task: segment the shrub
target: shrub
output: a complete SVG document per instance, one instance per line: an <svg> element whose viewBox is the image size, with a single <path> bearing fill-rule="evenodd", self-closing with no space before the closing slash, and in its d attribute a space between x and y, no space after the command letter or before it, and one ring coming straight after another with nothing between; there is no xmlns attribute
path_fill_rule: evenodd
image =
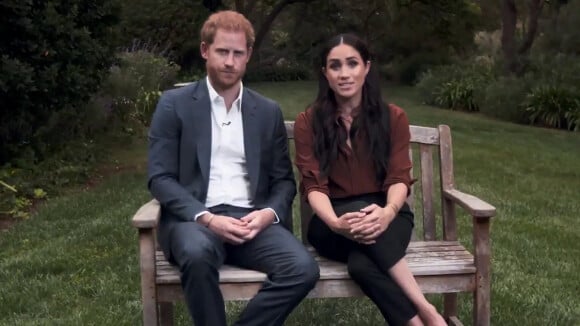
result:
<svg viewBox="0 0 580 326"><path fill-rule="evenodd" d="M503 120L518 123L526 123L528 122L526 113L522 105L526 99L526 95L530 87L528 82L522 78L508 77L502 77L491 83L485 88L480 98L480 112L488 116L497 118Z"/></svg>
<svg viewBox="0 0 580 326"><path fill-rule="evenodd" d="M523 105L531 123L554 128L578 129L578 118L577 113L580 109L580 92L570 87L555 85L541 85L534 88L529 92Z"/></svg>
<svg viewBox="0 0 580 326"><path fill-rule="evenodd" d="M92 2L77 0L50 0L48 1L2 1L0 5L0 36L3 41L0 44L0 95L2 106L0 113L0 164L10 161L26 148L32 148L37 158L47 155L46 151L56 150L65 141L79 136L79 129L69 124L69 128L62 128L63 123L55 121L64 116L69 121L79 121L84 113L82 106L98 88L112 62L114 47L114 27L117 22L117 1L107 0ZM52 119L51 128L45 124Z"/></svg>
<svg viewBox="0 0 580 326"><path fill-rule="evenodd" d="M104 85L101 96L111 98L111 107L110 118L116 127L131 133L138 127L148 126L157 101L160 95L160 90L171 88L176 81L179 70L179 66L158 55L144 51L124 52L120 54L118 63L111 68L109 77Z"/></svg>
<svg viewBox="0 0 580 326"><path fill-rule="evenodd" d="M6 214L18 218L28 218L31 207L35 201L46 198L49 194L53 195L59 193L65 187L78 184L86 181L95 165L98 157L106 157L103 146L98 147L95 141L73 140L64 145L57 151L52 153L42 161L35 159L34 154L30 149L26 151L17 159L13 159L11 163L0 167L0 214Z"/></svg>
<svg viewBox="0 0 580 326"><path fill-rule="evenodd" d="M311 69L298 65L280 65L276 66L262 66L248 69L248 70L244 77L244 82L279 81L292 81L311 80L312 76Z"/></svg>
<svg viewBox="0 0 580 326"><path fill-rule="evenodd" d="M535 79L537 84L553 84L573 86L573 87L580 88L580 56L570 55L560 53L555 54L536 54L531 57L529 61L527 74L526 78Z"/></svg>
<svg viewBox="0 0 580 326"><path fill-rule="evenodd" d="M416 84L422 74L431 68L447 64L449 63L448 54L419 53L399 60L393 63L394 74L399 82L409 85Z"/></svg>
<svg viewBox="0 0 580 326"><path fill-rule="evenodd" d="M161 52L168 55L181 66L187 69L203 63L199 50L200 39L199 31L204 21L210 13L201 1L181 0L133 0L129 1L120 1L122 9L120 27L123 33L120 37L124 47L132 50L144 50L157 53ZM155 51L156 47L160 52Z"/></svg>
<svg viewBox="0 0 580 326"><path fill-rule="evenodd" d="M569 129L575 131L580 131L580 105L576 107L576 110L571 110L567 112L566 111L565 117L567 120L569 124Z"/></svg>
<svg viewBox="0 0 580 326"><path fill-rule="evenodd" d="M580 1L559 1L562 2L567 2L567 4L560 7L556 15L553 16L549 22L542 26L542 32L537 41L537 47L542 51L580 55L580 30L578 27L578 22L580 19Z"/></svg>
<svg viewBox="0 0 580 326"><path fill-rule="evenodd" d="M482 91L488 84L495 79L495 74L492 68L489 64L476 62L465 62L456 64L436 67L423 74L417 86L420 95L427 104L435 105L455 110L474 111L478 111L480 106L478 101L481 97L478 93Z"/></svg>

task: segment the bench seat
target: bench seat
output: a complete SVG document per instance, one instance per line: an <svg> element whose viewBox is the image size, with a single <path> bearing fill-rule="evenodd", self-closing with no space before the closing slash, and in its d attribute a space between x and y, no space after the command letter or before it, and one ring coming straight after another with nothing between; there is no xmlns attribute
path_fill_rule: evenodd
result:
<svg viewBox="0 0 580 326"><path fill-rule="evenodd" d="M422 289L426 293L456 292L473 291L475 284L474 276L476 270L473 256L458 241L412 241L409 246L406 257L409 265ZM363 296L364 295L350 278L345 264L329 260L317 255L313 248L309 246L308 250L315 256L320 268L320 280L308 296L311 298ZM225 300L247 300L252 298L260 288L262 283L267 278L264 273L228 265L224 265L220 270L220 286ZM163 253L159 249L156 253L156 283L158 287L159 301L166 301L171 302L183 299L179 278L180 274L178 269L166 260ZM440 277L445 274L445 281Z"/></svg>
<svg viewBox="0 0 580 326"><path fill-rule="evenodd" d="M449 126L441 125L436 128L410 126L411 139L410 158L418 157L411 172L411 177L417 176L419 182L411 188L411 193L407 200L417 219L422 218L422 231L413 238L409 245L406 256L410 268L423 292L443 294L443 315L449 325L463 325L458 318L458 292L472 293L472 326L490 326L491 250L490 227L491 218L496 212L493 206L476 197L457 190L453 172L453 152ZM183 299L178 269L168 263L158 246L155 236L155 230L160 218L160 206L156 200L151 200L140 208L132 218L132 223L139 233L139 254L143 311L143 322L144 326L173 325L174 303ZM304 244L317 259L320 269L320 278L315 287L309 294L309 298L334 298L363 296L362 292L349 276L346 265L319 257L307 242L308 226L313 213L302 197L299 206L300 234ZM249 300L258 292L267 276L262 273L226 265L220 269L220 287L225 300ZM472 248L470 253L458 240L456 207L462 207L471 219ZM288 139L293 139L293 121L286 121ZM294 220L286 219L286 227L292 231ZM441 209L438 215L435 203L441 199ZM439 222L442 227L439 235L436 226ZM413 202L416 198L419 204L416 210Z"/></svg>

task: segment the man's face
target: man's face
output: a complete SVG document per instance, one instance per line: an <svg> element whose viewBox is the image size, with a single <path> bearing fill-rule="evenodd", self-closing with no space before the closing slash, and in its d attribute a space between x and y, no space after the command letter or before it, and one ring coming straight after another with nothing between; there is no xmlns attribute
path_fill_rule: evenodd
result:
<svg viewBox="0 0 580 326"><path fill-rule="evenodd" d="M216 32L213 43L209 44L202 42L200 47L202 56L206 61L206 69L213 86L218 92L230 89L235 86L241 79L245 71L247 62L249 61L252 49L247 47L246 38L244 31L229 31L219 28Z"/></svg>

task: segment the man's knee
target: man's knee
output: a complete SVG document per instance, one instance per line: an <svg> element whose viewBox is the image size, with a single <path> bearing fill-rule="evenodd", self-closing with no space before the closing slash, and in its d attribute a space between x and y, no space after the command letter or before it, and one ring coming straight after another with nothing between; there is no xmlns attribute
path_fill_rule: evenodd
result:
<svg viewBox="0 0 580 326"><path fill-rule="evenodd" d="M182 272L188 272L195 271L199 273L204 273L212 269L218 269L218 260L217 249L214 244L208 239L195 239L198 241L187 241L181 245L176 254L176 259Z"/></svg>
<svg viewBox="0 0 580 326"><path fill-rule="evenodd" d="M309 253L303 261L299 262L299 267L304 271L303 275L304 279L304 282L314 286L319 279L320 275L319 265Z"/></svg>
<svg viewBox="0 0 580 326"><path fill-rule="evenodd" d="M286 268L281 271L280 276L290 278L310 289L315 285L319 278L320 274L319 267L317 263L314 259L308 252L304 252L304 254L295 256L293 260L289 262Z"/></svg>

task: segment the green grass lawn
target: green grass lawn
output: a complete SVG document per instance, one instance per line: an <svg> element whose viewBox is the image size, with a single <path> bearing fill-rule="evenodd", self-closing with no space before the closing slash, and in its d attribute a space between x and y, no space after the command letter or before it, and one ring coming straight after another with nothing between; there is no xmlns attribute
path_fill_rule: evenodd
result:
<svg viewBox="0 0 580 326"><path fill-rule="evenodd" d="M419 104L410 88L387 88L385 96L408 112L412 124L431 126L446 124L451 127L454 145L455 178L459 189L477 195L497 207L498 213L492 224L492 325L580 325L580 229L580 134L521 126L491 120L481 116L441 110ZM128 221L138 207L149 198L143 166L145 159L145 143L136 143L131 147L121 148L110 162L123 165L128 162L137 168L110 175L94 188L72 191L43 205L35 216L0 234L0 325L141 325L141 312L136 232ZM286 325L382 325L378 310L366 299L304 300L290 317ZM255 84L249 86L279 101L287 119L292 119L313 99L316 85L309 82ZM470 244L470 217L459 213L460 238L465 243ZM470 325L471 297L463 294L460 298L460 319ZM229 318L232 322L245 304L236 302L227 304ZM182 304L176 312L177 325L186 325L190 321ZM439 296L429 296L440 307Z"/></svg>

